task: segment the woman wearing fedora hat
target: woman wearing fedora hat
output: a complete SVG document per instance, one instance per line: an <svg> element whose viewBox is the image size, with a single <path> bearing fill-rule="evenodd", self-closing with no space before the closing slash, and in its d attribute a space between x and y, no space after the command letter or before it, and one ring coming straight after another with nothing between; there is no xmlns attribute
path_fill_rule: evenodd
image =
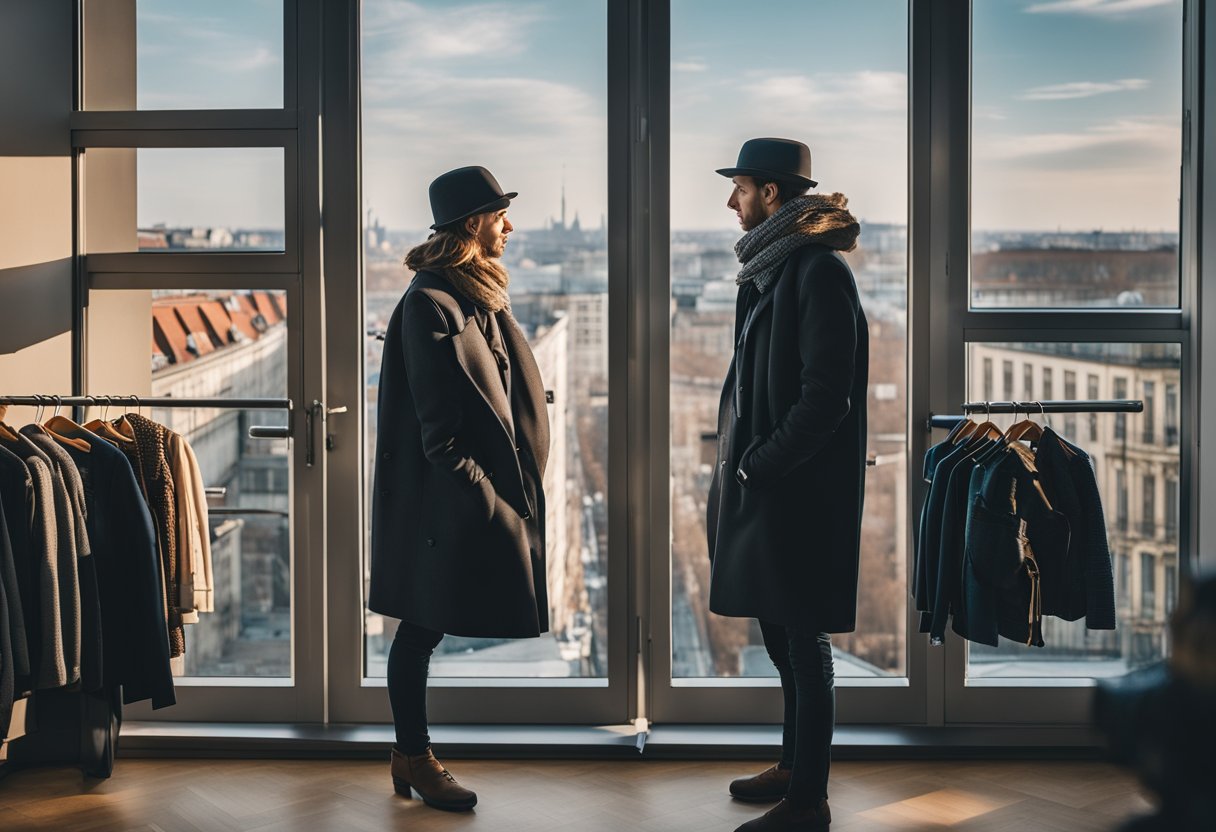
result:
<svg viewBox="0 0 1216 832"><path fill-rule="evenodd" d="M464 167L441 175L429 186L435 233L407 254L405 263L416 275L391 316L386 334L378 397L378 436L372 504L370 610L401 620L388 656L387 682L397 737L390 764L395 791L408 799L415 790L429 806L456 811L472 809L476 794L458 784L431 751L426 714L426 684L430 656L444 635L507 638L536 637L548 630L544 527L545 504L542 484L550 442L544 387L531 348L509 310L508 275L500 260L512 227L505 213L516 192L505 193L485 167Z"/></svg>

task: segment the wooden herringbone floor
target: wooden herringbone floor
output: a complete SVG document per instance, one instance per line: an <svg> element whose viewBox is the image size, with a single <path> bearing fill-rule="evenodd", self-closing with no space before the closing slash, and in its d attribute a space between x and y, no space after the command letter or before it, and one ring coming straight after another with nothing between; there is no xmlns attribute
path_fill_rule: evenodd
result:
<svg viewBox="0 0 1216 832"><path fill-rule="evenodd" d="M0 782L0 831L53 830L60 832L245 832L296 832L475 831L674 832L727 832L767 809L731 801L725 790L730 778L765 767L747 763L646 761L453 761L449 767L461 782L479 792L480 804L473 813L450 815L392 795L387 761L199 761L120 759L112 779L85 785L79 772L68 769L18 770ZM1108 765L1088 762L897 762L839 762L833 766L831 792L834 831L955 830L962 832L1080 832L1114 829L1120 820L1149 808L1130 776Z"/></svg>

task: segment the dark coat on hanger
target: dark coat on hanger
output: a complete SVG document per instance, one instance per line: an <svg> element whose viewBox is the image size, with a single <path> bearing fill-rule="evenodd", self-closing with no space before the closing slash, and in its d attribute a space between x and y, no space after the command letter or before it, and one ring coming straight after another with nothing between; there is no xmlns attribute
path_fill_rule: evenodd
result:
<svg viewBox="0 0 1216 832"><path fill-rule="evenodd" d="M549 424L543 385L532 351L511 315L505 310L495 316L510 358L511 396L508 402L498 363L474 317L474 306L437 273L419 271L391 316L386 335L377 406L377 444L372 502L370 610L441 632L472 637L533 637L548 630L543 477L549 451Z"/></svg>
<svg viewBox="0 0 1216 832"><path fill-rule="evenodd" d="M103 685L107 692L122 687L122 701L127 704L150 699L153 709L175 704L175 690L170 664L168 635L156 535L153 520L128 457L114 445L86 431L70 431L67 435L84 439L91 445L88 453L70 446L64 446L81 473L86 501L88 531L97 576L101 619Z"/></svg>
<svg viewBox="0 0 1216 832"><path fill-rule="evenodd" d="M1092 462L1085 452L1047 428L1038 444L1035 460L1045 492L1055 508L1068 517L1071 531L1066 557L1058 563L1043 563L1043 613L1071 621L1085 617L1087 629L1115 629L1116 624L1113 573L1103 509Z"/></svg>
<svg viewBox="0 0 1216 832"><path fill-rule="evenodd" d="M790 255L778 279L762 294L749 283L740 288L736 317L735 348L719 404L719 450L707 501L708 550L712 563L709 609L722 615L756 618L785 625L811 626L822 632L850 632L855 626L867 429L868 327L851 270L841 255L821 245L806 245Z"/></svg>
<svg viewBox="0 0 1216 832"><path fill-rule="evenodd" d="M32 668L36 666L39 606L37 575L38 566L31 545L31 530L33 519L33 486L29 470L19 457L0 444L0 507L5 513L6 529L12 566L11 584L7 584L10 625L10 644L14 665L14 696L21 697L32 690Z"/></svg>

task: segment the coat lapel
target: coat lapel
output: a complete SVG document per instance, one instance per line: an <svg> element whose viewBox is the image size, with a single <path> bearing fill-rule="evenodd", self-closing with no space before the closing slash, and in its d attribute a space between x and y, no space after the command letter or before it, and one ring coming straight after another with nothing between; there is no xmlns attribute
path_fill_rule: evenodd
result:
<svg viewBox="0 0 1216 832"><path fill-rule="evenodd" d="M762 293L760 299L754 307L745 322L739 341L740 346L746 344L749 333L755 322L766 309L771 302L777 286L775 281L769 288L767 292Z"/></svg>
<svg viewBox="0 0 1216 832"><path fill-rule="evenodd" d="M549 451L550 437L549 421L543 381L531 349L513 317L508 312L501 312L497 317L511 363L513 399L515 406L517 441L527 444L539 472L543 476Z"/></svg>
<svg viewBox="0 0 1216 832"><path fill-rule="evenodd" d="M508 438L514 441L513 423L510 406L499 375L498 364L489 348L481 331L474 320L468 319L463 329L451 336L457 359L469 379L498 418Z"/></svg>

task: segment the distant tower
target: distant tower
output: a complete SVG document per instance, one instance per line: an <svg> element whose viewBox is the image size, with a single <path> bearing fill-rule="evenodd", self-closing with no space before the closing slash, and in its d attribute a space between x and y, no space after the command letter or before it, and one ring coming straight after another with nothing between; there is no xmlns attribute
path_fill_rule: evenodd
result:
<svg viewBox="0 0 1216 832"><path fill-rule="evenodd" d="M566 201L565 186L564 167L563 172L561 194L561 229L566 231Z"/></svg>

